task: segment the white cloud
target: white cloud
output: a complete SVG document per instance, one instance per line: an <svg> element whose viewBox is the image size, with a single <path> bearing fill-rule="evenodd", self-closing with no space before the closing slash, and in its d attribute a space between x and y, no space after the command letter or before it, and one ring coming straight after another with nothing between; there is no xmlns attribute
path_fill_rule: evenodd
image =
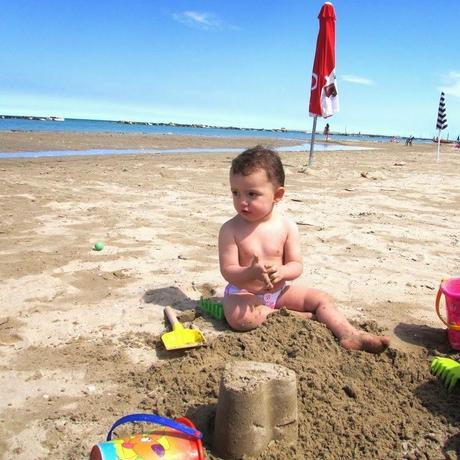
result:
<svg viewBox="0 0 460 460"><path fill-rule="evenodd" d="M360 85L372 86L376 83L374 81L366 78L354 75L348 74L341 76L341 79L348 82L353 83Z"/></svg>
<svg viewBox="0 0 460 460"><path fill-rule="evenodd" d="M221 30L225 28L223 21L215 15L211 13L192 11L186 11L179 13L174 13L173 16L174 19L179 22L190 26L199 28L205 30Z"/></svg>
<svg viewBox="0 0 460 460"><path fill-rule="evenodd" d="M452 71L442 77L443 85L444 86L437 88L441 91L443 91L448 95L460 98L460 72L456 71Z"/></svg>

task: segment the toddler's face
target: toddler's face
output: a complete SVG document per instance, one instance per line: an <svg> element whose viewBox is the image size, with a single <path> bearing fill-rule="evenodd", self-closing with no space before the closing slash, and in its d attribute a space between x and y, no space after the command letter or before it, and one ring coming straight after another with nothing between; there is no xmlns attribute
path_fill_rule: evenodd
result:
<svg viewBox="0 0 460 460"><path fill-rule="evenodd" d="M251 222L258 222L270 217L274 204L282 198L284 191L284 187L277 187L269 181L265 170L257 170L248 175L236 174L230 174L230 186L233 197L233 202L236 212L245 220Z"/></svg>

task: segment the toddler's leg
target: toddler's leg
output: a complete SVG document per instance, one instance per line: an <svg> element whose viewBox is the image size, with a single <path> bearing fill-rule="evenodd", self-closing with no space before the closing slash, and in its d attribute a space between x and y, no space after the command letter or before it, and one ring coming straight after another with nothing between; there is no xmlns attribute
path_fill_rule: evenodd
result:
<svg viewBox="0 0 460 460"><path fill-rule="evenodd" d="M269 314L273 313L274 309L261 304L257 296L247 293L249 294L234 294L226 296L223 301L225 317L229 325L234 329L240 331L248 331L254 329L264 322Z"/></svg>
<svg viewBox="0 0 460 460"><path fill-rule="evenodd" d="M277 306L283 306L294 311L309 312L314 314L317 320L325 324L339 340L340 345L351 350L362 350L373 353L382 353L388 346L391 338L387 336L376 336L363 331L359 331L352 326L341 312L336 308L332 299L326 294L317 290L304 287L300 285L291 285L285 289L278 299Z"/></svg>

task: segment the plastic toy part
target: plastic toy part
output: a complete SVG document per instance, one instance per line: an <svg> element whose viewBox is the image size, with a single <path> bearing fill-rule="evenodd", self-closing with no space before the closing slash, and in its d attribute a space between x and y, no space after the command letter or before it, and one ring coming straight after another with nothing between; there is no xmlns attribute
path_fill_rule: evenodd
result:
<svg viewBox="0 0 460 460"><path fill-rule="evenodd" d="M198 304L201 310L207 313L214 318L219 320L223 320L225 318L224 315L223 307L222 303L214 301L210 299L201 297Z"/></svg>
<svg viewBox="0 0 460 460"><path fill-rule="evenodd" d="M460 278L442 279L436 298L436 312L440 319L447 327L447 336L451 347L455 350L460 350ZM440 312L440 302L442 294L445 296L446 319L443 318Z"/></svg>
<svg viewBox="0 0 460 460"><path fill-rule="evenodd" d="M452 359L443 357L436 357L431 361L431 365L430 367L431 373L437 376L442 379L449 392L453 389L457 382L460 378L460 363Z"/></svg>
<svg viewBox="0 0 460 460"><path fill-rule="evenodd" d="M201 439L203 434L198 431L190 420L184 417L170 419L153 414L142 413L127 415L117 420L113 425L108 434L105 442L101 442L93 447L90 456L90 460L120 460L124 459L151 460L160 458L164 460L205 460ZM146 432L131 435L118 439L112 439L113 430L121 425L128 423L137 423L146 422L158 426Z"/></svg>
<svg viewBox="0 0 460 460"><path fill-rule="evenodd" d="M94 250L96 251L100 251L104 249L104 243L100 242L96 242L94 246Z"/></svg>
<svg viewBox="0 0 460 460"><path fill-rule="evenodd" d="M161 337L163 343L166 349L169 350L189 348L200 346L205 344L206 340L202 332L197 329L187 329L180 323L171 307L168 306L163 309L173 329L171 332L164 333Z"/></svg>

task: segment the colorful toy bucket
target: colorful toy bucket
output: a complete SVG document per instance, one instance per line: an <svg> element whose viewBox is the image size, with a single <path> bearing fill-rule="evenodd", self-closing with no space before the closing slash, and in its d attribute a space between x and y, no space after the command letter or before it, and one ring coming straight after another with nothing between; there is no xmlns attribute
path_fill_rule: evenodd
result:
<svg viewBox="0 0 460 460"><path fill-rule="evenodd" d="M155 460L159 459L170 460L205 460L201 442L202 434L195 427L191 421L186 418L178 418L174 420L152 414L132 414L118 419L109 431L106 442L99 443L93 447L90 456L90 460ZM129 422L148 422L161 426L156 429L135 435L113 440L111 438L113 430L120 425Z"/></svg>
<svg viewBox="0 0 460 460"><path fill-rule="evenodd" d="M460 350L460 278L450 278L452 279L442 280L436 297L436 311L440 319L447 327L447 333L449 342L452 348L456 350ZM441 294L444 294L445 298L447 321L443 319L440 313L440 302Z"/></svg>

